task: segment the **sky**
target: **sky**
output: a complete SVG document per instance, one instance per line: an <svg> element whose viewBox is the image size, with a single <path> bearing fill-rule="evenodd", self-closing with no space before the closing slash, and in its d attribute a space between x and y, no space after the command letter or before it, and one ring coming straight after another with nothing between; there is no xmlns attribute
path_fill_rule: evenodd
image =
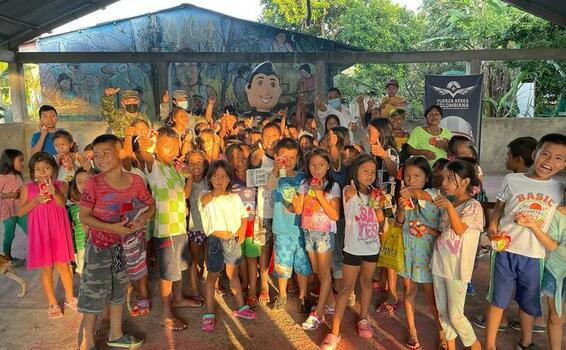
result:
<svg viewBox="0 0 566 350"><path fill-rule="evenodd" d="M254 21L257 21L261 13L260 0L161 0L157 1L151 0L121 0L101 10L96 11L88 15L59 27L43 35L53 35L67 32L94 26L98 24L158 11L177 6L184 3L188 3L238 18ZM417 10L423 0L391 0L394 2L413 10Z"/></svg>

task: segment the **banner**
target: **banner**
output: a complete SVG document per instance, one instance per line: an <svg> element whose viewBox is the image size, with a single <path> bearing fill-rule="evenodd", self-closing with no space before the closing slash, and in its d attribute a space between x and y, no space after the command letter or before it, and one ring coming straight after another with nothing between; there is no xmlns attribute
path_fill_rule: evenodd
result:
<svg viewBox="0 0 566 350"><path fill-rule="evenodd" d="M434 104L439 105L443 110L443 119L441 122L441 127L451 130L454 135L463 135L471 138L479 150L481 127L481 115L483 74L476 75L425 75L425 108Z"/></svg>

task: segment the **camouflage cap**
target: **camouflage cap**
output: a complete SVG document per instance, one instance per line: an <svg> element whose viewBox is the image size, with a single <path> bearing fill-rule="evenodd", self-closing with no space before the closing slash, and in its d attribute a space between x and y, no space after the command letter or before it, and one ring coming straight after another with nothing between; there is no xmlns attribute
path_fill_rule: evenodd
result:
<svg viewBox="0 0 566 350"><path fill-rule="evenodd" d="M134 98L139 100L139 95L137 91L131 90L125 90L122 94L122 99L132 99Z"/></svg>
<svg viewBox="0 0 566 350"><path fill-rule="evenodd" d="M173 99L178 100L183 99L187 99L187 95L186 91L182 90L174 90L172 96Z"/></svg>

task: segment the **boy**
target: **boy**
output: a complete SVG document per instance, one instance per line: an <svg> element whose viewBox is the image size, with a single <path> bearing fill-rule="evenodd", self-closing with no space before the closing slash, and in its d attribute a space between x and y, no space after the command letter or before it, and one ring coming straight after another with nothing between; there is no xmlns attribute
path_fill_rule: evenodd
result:
<svg viewBox="0 0 566 350"><path fill-rule="evenodd" d="M523 173L527 172L534 161L532 157L537 145L537 140L532 137L519 137L510 142L507 146L507 150L505 164L506 168L514 173Z"/></svg>
<svg viewBox="0 0 566 350"><path fill-rule="evenodd" d="M274 271L278 278L279 295L273 303L272 308L279 310L283 308L287 301L287 281L292 275L293 269L297 274L299 289L299 298L303 309L307 302L306 298L307 278L312 272L309 259L305 247L305 242L301 227L300 215L295 214L294 210L293 201L299 186L305 175L302 171L295 170L299 153L299 145L293 138L283 138L277 142L274 149L276 157L273 169L269 176L266 188L273 191L274 200L273 223L275 258Z"/></svg>
<svg viewBox="0 0 566 350"><path fill-rule="evenodd" d="M31 142L31 155L41 151L46 152L53 156L57 154L53 141L53 137L56 130L56 126L58 119L57 111L53 106L47 105L42 105L39 109L39 117L40 121L39 126L39 131L33 134Z"/></svg>
<svg viewBox="0 0 566 350"><path fill-rule="evenodd" d="M102 172L87 179L85 191L80 202L79 218L85 227L89 227L88 238L85 249L85 260L78 300L78 311L83 313L81 350L94 349L94 325L97 315L103 311L109 299L110 327L107 345L111 347L136 348L143 344L143 340L122 332L122 311L129 280L126 270L126 266L121 245L121 237L140 230L155 213L155 204L141 177L124 171L122 167L123 150L121 141L114 135L106 134L97 137L93 143L95 165ZM122 217L121 208L124 204L128 204L136 199L150 208L133 222L128 222Z"/></svg>
<svg viewBox="0 0 566 350"><path fill-rule="evenodd" d="M179 330L186 329L187 325L173 315L171 308L200 307L201 303L195 300L184 298L182 292L182 272L188 269L191 264L190 252L186 227L186 200L190 192L190 181L185 182L176 171L173 162L180 153L181 141L176 131L169 127L161 127L158 131L154 158L152 154L144 151L139 152L140 156L147 166L149 184L156 203L155 228L153 240L160 272L160 288L162 307L162 326L169 330Z"/></svg>
<svg viewBox="0 0 566 350"><path fill-rule="evenodd" d="M274 205L273 201L272 190L268 189L264 186L258 187L258 195L256 211L257 217L254 223L254 241L261 245L260 266L260 277L261 289L258 301L264 305L270 302L269 294L268 275L273 246L273 233L272 229ZM275 122L269 122L264 127L261 135L262 137L257 149L253 151L250 157L251 167L256 168L269 168L273 167L274 146L281 137L281 130L279 124Z"/></svg>
<svg viewBox="0 0 566 350"><path fill-rule="evenodd" d="M490 303L487 320L486 347L489 350L495 349L497 331L504 310L507 306L514 288L516 288L516 299L520 307L521 339L517 348L524 349L531 348L534 317L541 316L540 293L540 276L546 251L543 245L532 231L515 223L516 214L530 214L543 231L548 231L549 224L558 204L562 201L564 184L551 178L566 167L566 134L547 134L539 140L535 153L533 166L529 172L522 174L510 174L506 176L497 197L497 201L488 226L488 233L491 240L497 236L510 235L511 245L501 252L495 252L492 256L492 269L488 299Z"/></svg>

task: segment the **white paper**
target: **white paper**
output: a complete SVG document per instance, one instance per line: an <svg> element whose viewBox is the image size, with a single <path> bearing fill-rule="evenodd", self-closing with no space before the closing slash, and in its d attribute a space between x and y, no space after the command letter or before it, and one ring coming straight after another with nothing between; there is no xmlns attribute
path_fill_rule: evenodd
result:
<svg viewBox="0 0 566 350"><path fill-rule="evenodd" d="M246 187L258 187L265 186L267 182L269 175L273 168L259 168L257 169L251 169L247 170L246 175L247 179L246 180Z"/></svg>

